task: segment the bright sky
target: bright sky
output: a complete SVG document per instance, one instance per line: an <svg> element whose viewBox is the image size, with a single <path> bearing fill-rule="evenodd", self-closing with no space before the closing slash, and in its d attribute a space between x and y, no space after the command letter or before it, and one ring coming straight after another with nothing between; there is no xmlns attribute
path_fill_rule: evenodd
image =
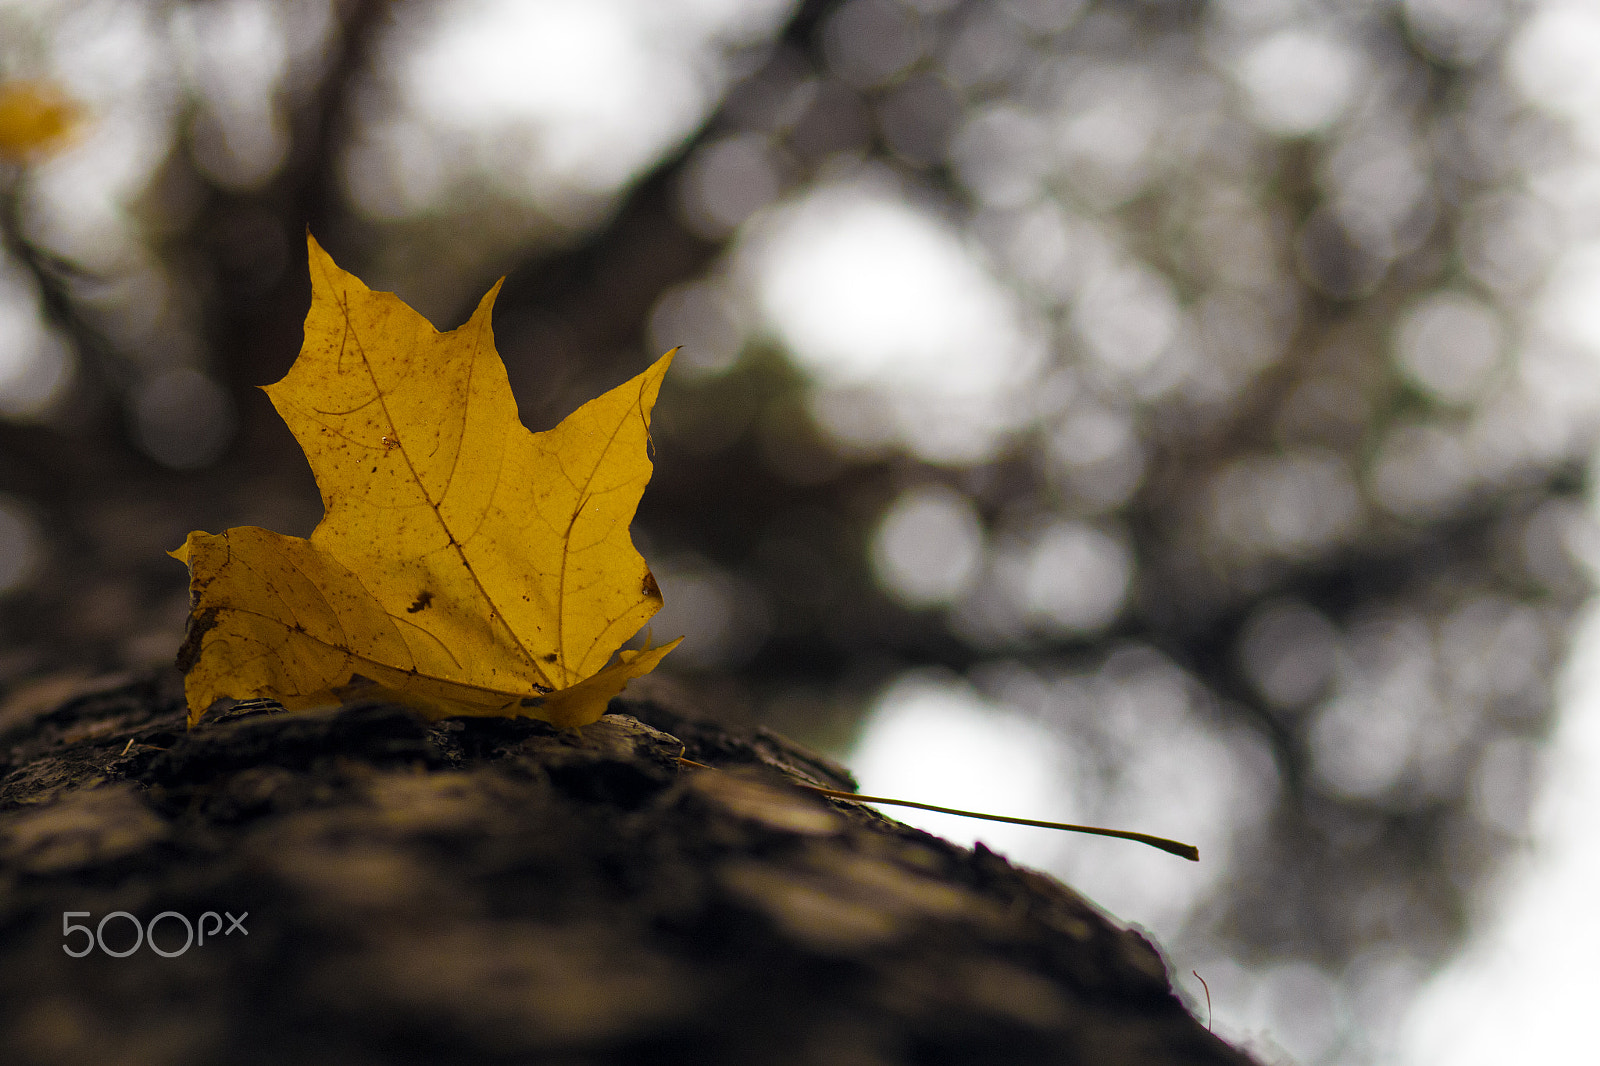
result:
<svg viewBox="0 0 1600 1066"><path fill-rule="evenodd" d="M889 183L869 173L822 187L760 219L745 243L743 257L747 282L765 322L824 392L870 394L856 418L830 417L826 402L818 406L822 421L844 439L900 444L930 461L976 462L990 456L1007 430L1027 421L1032 408L1024 401L1045 353L1038 325L1029 322L1015 297L995 279L952 225L911 204Z"/></svg>
<svg viewBox="0 0 1600 1066"><path fill-rule="evenodd" d="M1078 814L1069 779L1066 754L1038 722L984 698L956 678L941 675L906 675L885 691L878 700L867 730L849 761L866 793L926 800L953 807L1032 817L1070 819ZM891 808L889 814L968 847L979 841L1024 863L1045 867L1057 858L1058 848L1052 834L1021 826L980 821L908 808Z"/></svg>
<svg viewBox="0 0 1600 1066"><path fill-rule="evenodd" d="M1591 611L1578 636L1568 677L1559 728L1550 749L1553 764L1533 826L1535 849L1478 941L1426 987L1404 1028L1402 1066L1499 1066L1506 1063L1548 1063L1573 1061L1576 1049L1593 1047L1592 1020L1596 987L1595 960L1600 958L1600 924L1594 906L1600 881L1600 838L1594 823L1600 807L1600 613Z"/></svg>
<svg viewBox="0 0 1600 1066"><path fill-rule="evenodd" d="M1146 831L1198 845L1205 861L1196 865L1139 844L899 808L885 809L893 817L967 845L979 839L1015 861L1052 872L1118 916L1172 940L1180 933L1192 907L1228 873L1234 840L1250 836L1257 815L1270 810L1277 779L1263 747L1244 738L1222 738L1211 731L1182 672L1152 651L1128 647L1114 654L1098 674L1040 678L1018 667L990 679L991 696L982 694L964 680L940 673L908 673L879 695L849 763L865 792L993 813ZM1094 735L1107 765L1092 763L1087 746L1073 745L1074 729Z"/></svg>
<svg viewBox="0 0 1600 1066"><path fill-rule="evenodd" d="M402 214L426 206L459 176L488 173L510 190L533 199L559 219L573 196L607 194L689 132L716 99L727 76L718 57L720 45L759 38L781 18L793 0L682 0L666 6L649 0L464 0L438 8L436 22L405 38L396 57L396 107L352 160L352 192L375 214ZM436 154L441 132L458 146L443 159Z"/></svg>
<svg viewBox="0 0 1600 1066"><path fill-rule="evenodd" d="M1575 640L1563 686L1558 728L1548 748L1551 765L1531 829L1534 847L1525 864L1513 875L1481 933L1462 955L1427 985L1404 1026L1401 1066L1488 1066L1511 1062L1563 1062L1593 1056L1592 1020L1600 930L1594 907L1600 880L1600 840L1594 821L1600 809L1600 613L1592 609ZM1578 222L1580 241L1556 272L1543 305L1545 327L1586 349L1591 376L1600 369L1600 249L1592 195L1600 173L1600 5L1582 0L1548 1L1517 38L1510 55L1511 75L1526 95L1572 120L1589 154L1567 172L1547 177L1545 191Z"/></svg>

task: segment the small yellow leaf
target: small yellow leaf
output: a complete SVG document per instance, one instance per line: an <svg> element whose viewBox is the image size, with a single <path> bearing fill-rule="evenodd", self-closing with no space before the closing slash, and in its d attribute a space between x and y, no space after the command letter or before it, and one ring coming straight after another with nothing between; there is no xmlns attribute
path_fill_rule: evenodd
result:
<svg viewBox="0 0 1600 1066"><path fill-rule="evenodd" d="M0 85L0 158L21 161L58 147L77 126L81 118L81 108L48 82L20 80Z"/></svg>
<svg viewBox="0 0 1600 1066"><path fill-rule="evenodd" d="M443 335L394 294L371 291L308 238L313 288L302 351L286 377L265 390L307 454L323 497L325 516L308 540L243 526L216 536L197 531L172 555L191 567L190 631L180 655L192 725L218 697L274 697L293 710L363 692L405 702L431 715L526 715L573 727L593 722L628 681L650 671L675 644L617 652L662 605L655 579L632 543L628 528L653 468L648 454L651 411L673 352L632 380L584 405L553 429L536 435L520 424L505 369L493 345L489 319L498 284L464 326Z"/></svg>

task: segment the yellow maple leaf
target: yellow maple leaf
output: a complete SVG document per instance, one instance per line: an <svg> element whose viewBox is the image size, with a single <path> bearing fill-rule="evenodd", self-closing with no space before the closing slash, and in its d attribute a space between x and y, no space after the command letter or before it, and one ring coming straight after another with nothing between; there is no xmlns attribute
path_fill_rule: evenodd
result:
<svg viewBox="0 0 1600 1066"><path fill-rule="evenodd" d="M217 698L269 696L296 710L364 691L406 703L430 715L525 715L568 727L593 723L629 680L651 671L677 643L617 652L663 603L654 578L630 539L629 526L653 468L648 453L651 412L672 351L636 378L587 403L552 430L534 434L520 423L504 365L494 349L490 324L497 283L464 326L442 335L395 294L374 291L342 269L308 236L313 293L302 351L286 377L264 389L306 453L323 497L325 515L308 540L241 526L217 536L194 531L173 555L191 568L191 617L180 659L192 725Z"/></svg>
<svg viewBox="0 0 1600 1066"><path fill-rule="evenodd" d="M0 158L21 161L43 154L63 144L82 120L82 109L48 81L20 80L0 84Z"/></svg>

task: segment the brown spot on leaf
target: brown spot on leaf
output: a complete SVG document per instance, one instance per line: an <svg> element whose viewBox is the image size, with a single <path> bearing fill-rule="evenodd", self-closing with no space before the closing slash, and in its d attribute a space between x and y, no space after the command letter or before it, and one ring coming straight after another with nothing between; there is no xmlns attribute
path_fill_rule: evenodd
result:
<svg viewBox="0 0 1600 1066"><path fill-rule="evenodd" d="M202 640L205 634L216 625L219 607L208 607L190 617L185 638L178 650L174 663L180 673L187 674L194 666L200 654Z"/></svg>
<svg viewBox="0 0 1600 1066"><path fill-rule="evenodd" d="M542 657L545 662L554 664L559 657L554 653L548 653Z"/></svg>
<svg viewBox="0 0 1600 1066"><path fill-rule="evenodd" d="M431 604L433 597L432 591L422 590L418 595L414 603L407 608L407 612L415 614L426 608Z"/></svg>
<svg viewBox="0 0 1600 1066"><path fill-rule="evenodd" d="M655 598L660 598L660 591L657 582L652 573L647 570L643 578L641 591L643 595Z"/></svg>

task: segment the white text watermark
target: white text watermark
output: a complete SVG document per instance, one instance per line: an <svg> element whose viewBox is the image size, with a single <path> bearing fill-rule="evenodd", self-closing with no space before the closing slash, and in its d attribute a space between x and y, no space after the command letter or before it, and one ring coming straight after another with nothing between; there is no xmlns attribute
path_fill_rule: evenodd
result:
<svg viewBox="0 0 1600 1066"><path fill-rule="evenodd" d="M130 912L118 910L105 914L93 928L85 924L73 923L72 918L91 918L91 912L63 912L63 940L80 933L84 936L81 949L75 949L71 943L63 943L63 949L68 955L82 958L98 948L106 955L119 958L131 955L146 945L157 954L169 958L182 955L192 946L203 946L208 936L214 939L220 934L226 936L236 932L249 935L243 923L249 912L243 912L237 916L224 911L229 924L224 931L223 916L214 911L205 911L195 923L181 913L169 910L161 912L144 924ZM108 946L105 937L107 925L117 918L132 926L133 936L132 945L120 949ZM181 925L184 938L181 945L171 950L156 943L156 929L163 921L167 922L162 934L163 941L176 940L176 928ZM119 935L114 938L121 942L125 936Z"/></svg>

